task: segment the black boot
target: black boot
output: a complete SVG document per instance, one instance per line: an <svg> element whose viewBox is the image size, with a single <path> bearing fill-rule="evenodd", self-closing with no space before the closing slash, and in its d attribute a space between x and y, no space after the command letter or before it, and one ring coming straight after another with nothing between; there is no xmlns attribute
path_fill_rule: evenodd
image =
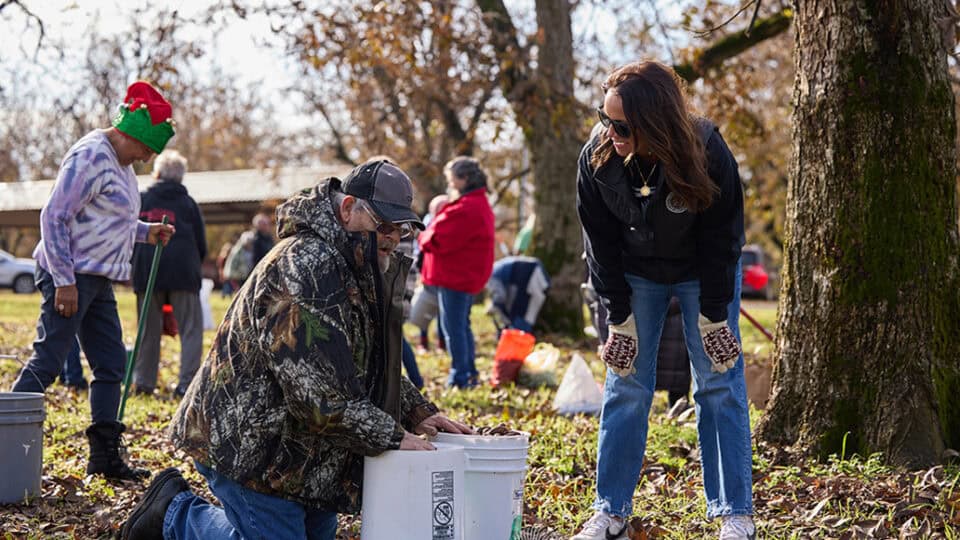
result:
<svg viewBox="0 0 960 540"><path fill-rule="evenodd" d="M124 424L117 422L98 422L89 426L85 432L90 446L90 456L86 470L87 474L101 474L108 478L124 480L143 480L151 475L146 469L130 468L124 461L120 454L122 444L121 435L125 429Z"/></svg>
<svg viewBox="0 0 960 540"><path fill-rule="evenodd" d="M166 511L171 501L177 494L190 489L188 484L177 468L167 468L159 473L150 484L141 500L134 508L129 517L120 530L120 540L163 540L162 528Z"/></svg>

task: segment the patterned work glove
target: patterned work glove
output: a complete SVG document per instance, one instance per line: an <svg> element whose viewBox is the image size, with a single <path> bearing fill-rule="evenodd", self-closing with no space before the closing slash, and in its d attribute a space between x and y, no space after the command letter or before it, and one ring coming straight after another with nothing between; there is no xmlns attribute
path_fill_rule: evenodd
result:
<svg viewBox="0 0 960 540"><path fill-rule="evenodd" d="M733 367L741 352L741 347L738 340L728 326L726 321L712 322L701 314L697 320L704 349L711 362L711 370L721 374Z"/></svg>
<svg viewBox="0 0 960 540"><path fill-rule="evenodd" d="M627 376L635 373L634 363L638 350L638 339L633 315L631 314L622 324L610 324L608 328L608 338L602 349L601 357L605 364L621 377Z"/></svg>

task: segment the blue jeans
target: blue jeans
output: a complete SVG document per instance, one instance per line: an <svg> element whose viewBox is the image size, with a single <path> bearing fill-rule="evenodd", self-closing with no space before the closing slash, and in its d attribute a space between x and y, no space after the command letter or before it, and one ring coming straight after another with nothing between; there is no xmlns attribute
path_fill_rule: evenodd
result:
<svg viewBox="0 0 960 540"><path fill-rule="evenodd" d="M78 296L78 311L70 318L61 317L55 308L55 289L52 276L38 265L36 272L36 284L42 295L40 315L37 324L37 337L33 343L33 353L14 384L13 391L24 392L43 392L60 374L66 359L78 336L94 377L89 391L92 421L97 422L116 421L121 394L121 383L125 368L126 352L111 281L105 277L87 274L75 274Z"/></svg>
<svg viewBox="0 0 960 540"><path fill-rule="evenodd" d="M173 498L165 514L163 526L163 536L165 540L217 540L223 539L246 540L335 540L337 525L337 516L335 512L310 509L292 501L260 493L246 488L196 462L196 469L206 478L210 489L224 506L216 506L189 491L181 492Z"/></svg>
<svg viewBox="0 0 960 540"><path fill-rule="evenodd" d="M470 311L473 301L473 295L437 286L439 305L439 312L438 317L442 331L445 336L447 348L452 360L451 371L447 381L448 386L454 386L462 388L476 386L478 374L475 365L475 344L470 322Z"/></svg>
<svg viewBox="0 0 960 540"><path fill-rule="evenodd" d="M511 327L515 329L523 331L529 333L533 333L533 327L526 320L523 316L516 316L511 321Z"/></svg>
<svg viewBox="0 0 960 540"><path fill-rule="evenodd" d="M408 377L413 384L419 389L423 388L424 382L422 377L419 371L414 352L412 348L404 336L402 339L402 363Z"/></svg>
<svg viewBox="0 0 960 540"><path fill-rule="evenodd" d="M608 368L604 390L604 401L600 424L597 475L597 497L594 507L617 516L629 516L632 511L632 498L643 463L648 427L648 416L654 394L657 354L664 320L671 296L677 296L681 304L685 340L693 370L693 384L704 487L708 518L729 515L752 515L752 451L742 354L733 368L722 374L711 372L711 363L703 348L698 328L699 304L699 280L666 285L628 274L626 278L632 290L631 305L638 332L638 352L635 375L620 377ZM728 325L739 339L739 305L741 273L738 265L734 298L728 306Z"/></svg>
<svg viewBox="0 0 960 540"><path fill-rule="evenodd" d="M68 385L75 385L80 383L83 379L83 372L80 357L81 347L78 339L75 339L74 343L66 358L63 369L59 376L61 383Z"/></svg>

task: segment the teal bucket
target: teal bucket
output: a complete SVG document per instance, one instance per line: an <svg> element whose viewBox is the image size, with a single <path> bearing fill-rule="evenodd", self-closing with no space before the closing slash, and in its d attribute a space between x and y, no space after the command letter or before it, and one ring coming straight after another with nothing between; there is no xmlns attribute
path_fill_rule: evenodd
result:
<svg viewBox="0 0 960 540"><path fill-rule="evenodd" d="M44 395L40 393L24 392L0 392L0 476L3 480L0 484L0 504L19 503L29 498L39 496L41 492L42 448L43 424L45 417Z"/></svg>

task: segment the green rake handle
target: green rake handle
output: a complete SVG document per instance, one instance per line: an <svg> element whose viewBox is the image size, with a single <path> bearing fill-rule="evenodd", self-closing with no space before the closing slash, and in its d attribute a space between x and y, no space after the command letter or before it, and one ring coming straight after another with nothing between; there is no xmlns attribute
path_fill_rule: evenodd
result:
<svg viewBox="0 0 960 540"><path fill-rule="evenodd" d="M118 414L117 421L122 423L132 377L132 373L135 361L138 357L144 330L150 305L160 258L163 247L163 242L158 240L156 244L143 302L141 308L138 323L138 329L133 350L128 356L126 366L123 383L123 392ZM164 225L168 224L168 216L164 215L161 223Z"/></svg>

